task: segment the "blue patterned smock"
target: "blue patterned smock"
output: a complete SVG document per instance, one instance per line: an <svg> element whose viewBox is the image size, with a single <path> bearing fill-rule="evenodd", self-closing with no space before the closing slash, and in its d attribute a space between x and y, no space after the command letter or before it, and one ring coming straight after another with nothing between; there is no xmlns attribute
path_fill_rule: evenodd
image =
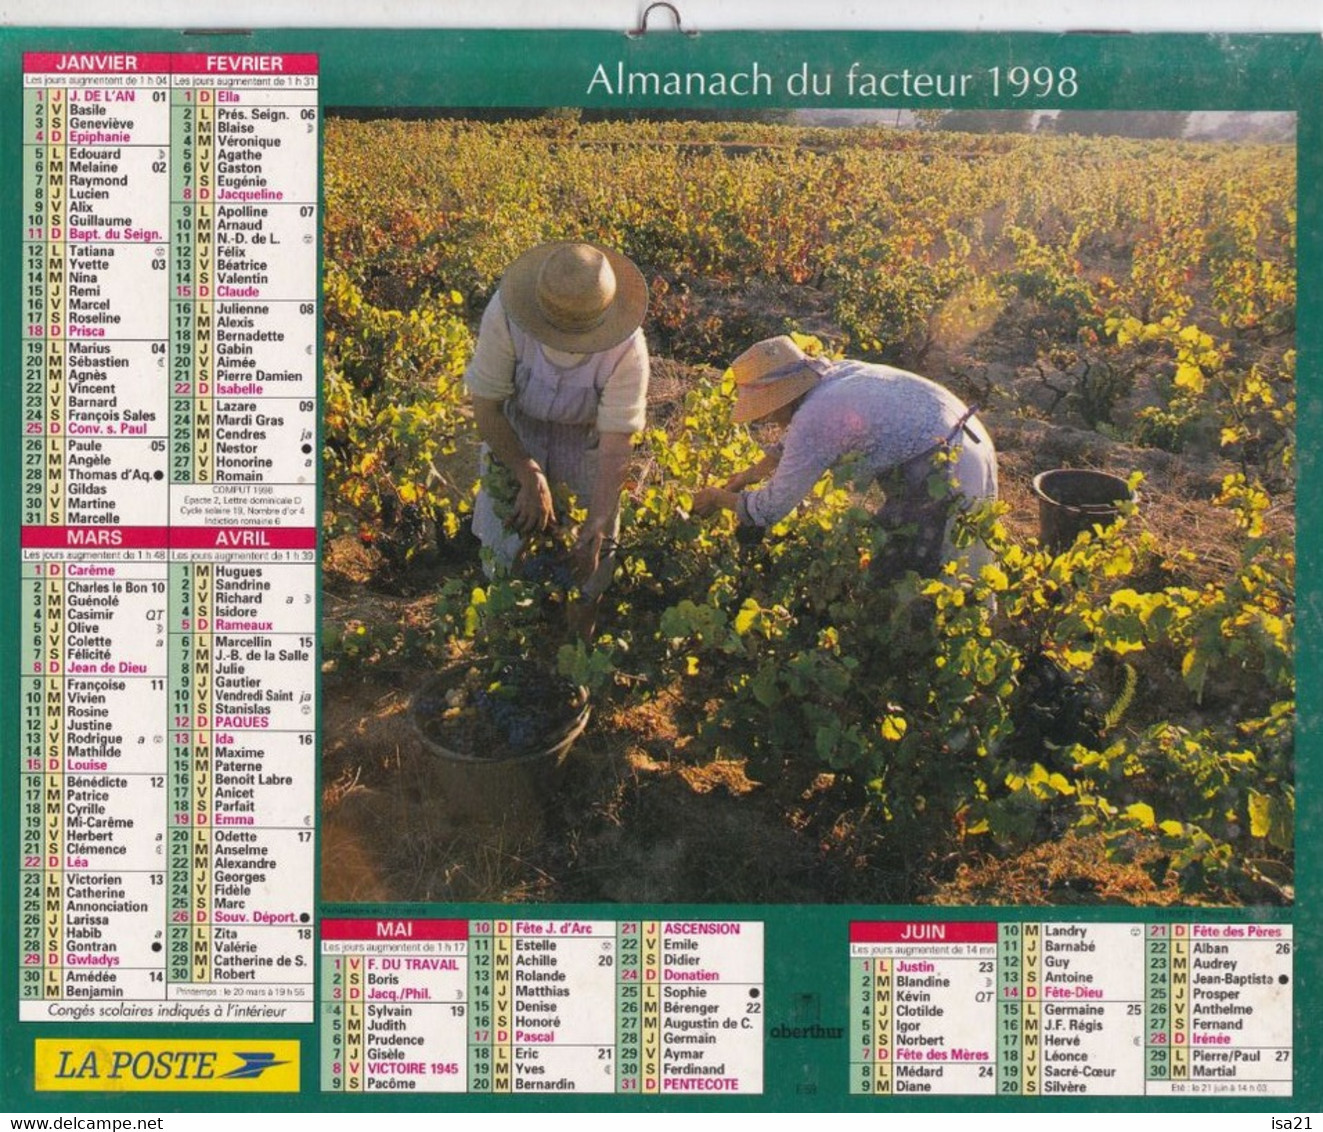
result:
<svg viewBox="0 0 1323 1132"><path fill-rule="evenodd" d="M961 446L961 456L953 470L958 491L967 502L997 499L996 462L992 442L976 417L967 419L968 433L958 427L969 411L958 397L926 378L887 366L847 360L834 364L799 405L785 433L781 460L773 476L763 487L740 494L737 512L742 522L764 527L779 521L810 493L822 474L856 455L864 472L879 476L948 440Z"/></svg>

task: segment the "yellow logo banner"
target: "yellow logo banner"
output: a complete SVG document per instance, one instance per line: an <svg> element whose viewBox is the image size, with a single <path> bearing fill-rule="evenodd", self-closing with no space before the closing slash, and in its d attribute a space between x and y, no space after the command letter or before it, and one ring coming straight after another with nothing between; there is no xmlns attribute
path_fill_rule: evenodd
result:
<svg viewBox="0 0 1323 1132"><path fill-rule="evenodd" d="M247 1092L297 1092L299 1088L299 1042L255 1039L237 1041L85 1039L38 1039L35 1044L35 1086L38 1091Z"/></svg>

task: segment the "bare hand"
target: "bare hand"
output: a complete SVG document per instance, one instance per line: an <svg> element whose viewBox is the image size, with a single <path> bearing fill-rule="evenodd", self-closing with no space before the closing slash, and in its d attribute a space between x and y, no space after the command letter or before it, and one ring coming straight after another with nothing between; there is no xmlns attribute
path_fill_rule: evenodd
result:
<svg viewBox="0 0 1323 1132"><path fill-rule="evenodd" d="M527 535L543 531L555 523L555 512L549 484L541 470L536 468L521 480L521 485L515 501L512 517L513 526L520 534Z"/></svg>
<svg viewBox="0 0 1323 1132"><path fill-rule="evenodd" d="M584 586L598 569L604 537L601 531L593 531L586 527L581 532L571 552L571 563L575 579L580 587Z"/></svg>
<svg viewBox="0 0 1323 1132"><path fill-rule="evenodd" d="M734 510L738 496L725 489L713 487L705 487L696 492L693 496L693 512L698 515L704 517L714 514L722 509Z"/></svg>

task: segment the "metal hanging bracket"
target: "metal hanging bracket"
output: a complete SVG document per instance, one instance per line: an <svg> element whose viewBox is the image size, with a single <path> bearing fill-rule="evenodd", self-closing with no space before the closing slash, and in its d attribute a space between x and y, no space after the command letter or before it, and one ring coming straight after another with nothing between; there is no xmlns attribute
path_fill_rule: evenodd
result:
<svg viewBox="0 0 1323 1132"><path fill-rule="evenodd" d="M643 11L637 28L625 31L628 38L640 38L647 34L649 30L648 23L650 15L657 9L662 9L670 13L675 31L690 37L696 37L700 34L695 30L683 28L680 14L675 5L664 0L659 0L648 5Z"/></svg>

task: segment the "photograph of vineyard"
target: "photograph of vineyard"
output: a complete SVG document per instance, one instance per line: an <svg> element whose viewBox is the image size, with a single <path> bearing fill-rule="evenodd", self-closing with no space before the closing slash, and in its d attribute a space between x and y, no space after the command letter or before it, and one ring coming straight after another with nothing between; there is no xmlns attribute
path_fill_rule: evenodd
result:
<svg viewBox="0 0 1323 1132"><path fill-rule="evenodd" d="M324 897L333 901L431 901L1205 905L1285 904L1293 901L1296 125L1291 114L1042 112L797 115L777 112L707 121L556 112L330 115L325 127L324 559L322 708ZM589 239L627 253L649 282L650 411L625 490L618 573L588 642L565 634L565 594L551 581L485 577L469 527L479 443L462 381L482 311L516 255L548 239ZM811 352L885 362L932 377L978 409L1000 453L1001 511L974 519L997 553L979 572L871 585L868 564L882 540L854 483L822 481L807 504L754 543L736 537L734 519L691 516L692 494L758 459L765 435L731 424L730 360L758 339L790 332ZM589 690L591 719L563 761L454 762L424 740L411 705L432 677L526 654ZM1044 539L1033 477L1057 468L1099 469L1128 481L1136 501L1062 548Z"/></svg>

